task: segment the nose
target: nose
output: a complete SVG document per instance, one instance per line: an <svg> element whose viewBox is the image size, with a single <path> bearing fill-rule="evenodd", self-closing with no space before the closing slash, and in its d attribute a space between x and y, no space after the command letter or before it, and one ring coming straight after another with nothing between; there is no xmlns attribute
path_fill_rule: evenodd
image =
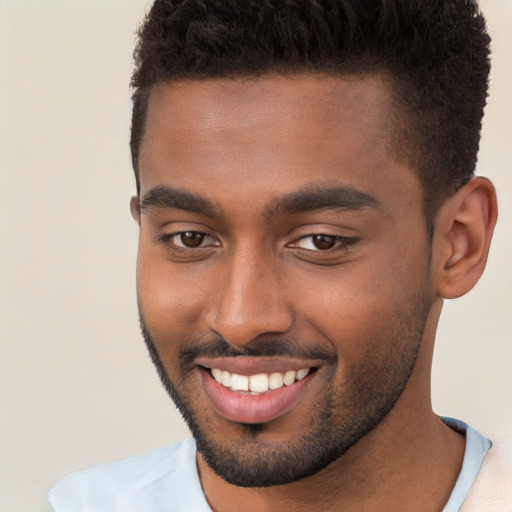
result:
<svg viewBox="0 0 512 512"><path fill-rule="evenodd" d="M207 326L227 342L235 346L242 347L259 336L265 334L281 334L286 332L291 328L293 321L293 313L290 305L285 297L286 293L278 271L272 257L257 254L249 249L232 256L224 261L216 277L216 290L212 296L206 316Z"/></svg>

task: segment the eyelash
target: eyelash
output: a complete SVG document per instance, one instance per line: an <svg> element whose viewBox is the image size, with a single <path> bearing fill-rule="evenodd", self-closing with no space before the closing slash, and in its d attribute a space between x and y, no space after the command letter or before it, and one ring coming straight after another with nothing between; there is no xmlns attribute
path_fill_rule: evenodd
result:
<svg viewBox="0 0 512 512"><path fill-rule="evenodd" d="M335 235L324 233L314 233L302 236L292 243L287 245L287 247L293 247L304 250L308 253L329 254L340 251L346 251L353 245L358 242L358 238ZM203 246L203 239L197 247L188 247L179 245L173 241L174 238L185 235L187 233L198 235L214 240L212 236L204 232L196 230L190 230L188 231L182 231L171 233L161 235L157 237L158 241L164 244L169 249L176 252L188 253L193 252L199 249L208 249L212 247L218 247L220 243L211 244ZM318 248L314 249L302 247L298 244L302 241L309 239L311 240L310 245L314 244L313 237L323 237L331 239L334 243L333 247L322 249Z"/></svg>
<svg viewBox="0 0 512 512"><path fill-rule="evenodd" d="M172 241L174 238L185 235L186 233L190 233L196 235L200 235L206 238L214 239L212 236L205 232L197 230L186 230L172 233L164 234L157 237L157 240L162 243L167 247L175 251L186 251L184 252L194 251L197 249L204 249L212 246L205 246L191 247L181 246ZM218 244L211 244L214 246L218 246Z"/></svg>
<svg viewBox="0 0 512 512"><path fill-rule="evenodd" d="M314 245L313 241L314 237L323 237L333 239L334 246L323 250L317 247L316 249L310 249L302 247L299 248L309 252L314 252L322 254L331 254L336 251L346 251L359 240L354 237L349 237L337 235L333 235L328 233L315 233L302 236L295 242L290 245L293 247L297 247L300 241L310 239L310 245Z"/></svg>

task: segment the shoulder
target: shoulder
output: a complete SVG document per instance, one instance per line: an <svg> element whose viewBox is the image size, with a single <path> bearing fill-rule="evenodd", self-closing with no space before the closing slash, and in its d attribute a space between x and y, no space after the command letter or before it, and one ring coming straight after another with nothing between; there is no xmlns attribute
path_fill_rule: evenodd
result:
<svg viewBox="0 0 512 512"><path fill-rule="evenodd" d="M480 512L485 510L487 512L510 512L512 509L512 439L501 439L494 442L485 459L474 483L461 509L461 512Z"/></svg>
<svg viewBox="0 0 512 512"><path fill-rule="evenodd" d="M56 512L107 511L118 511L127 512L138 510L160 510L157 503L165 497L166 501L176 493L179 487L176 481L176 473L189 473L193 478L197 473L195 469L195 444L191 438L183 442L129 458L101 465L72 473L57 483L48 493L48 500Z"/></svg>

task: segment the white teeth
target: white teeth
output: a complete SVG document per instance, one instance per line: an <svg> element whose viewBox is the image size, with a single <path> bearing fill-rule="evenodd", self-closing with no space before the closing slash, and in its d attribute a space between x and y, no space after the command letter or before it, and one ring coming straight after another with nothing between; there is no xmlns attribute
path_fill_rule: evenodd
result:
<svg viewBox="0 0 512 512"><path fill-rule="evenodd" d="M231 389L238 391L248 391L249 389L249 377L241 375L236 374L232 374L231 379Z"/></svg>
<svg viewBox="0 0 512 512"><path fill-rule="evenodd" d="M285 385L290 385L294 383L296 378L296 372L294 371L288 371L284 374L283 381Z"/></svg>
<svg viewBox="0 0 512 512"><path fill-rule="evenodd" d="M222 379L223 371L219 369L215 368L214 368L210 371L212 371L212 375L217 382L222 383Z"/></svg>
<svg viewBox="0 0 512 512"><path fill-rule="evenodd" d="M267 374L259 374L255 375L252 375L249 380L249 389L253 392L262 393L268 390L268 383L269 379Z"/></svg>
<svg viewBox="0 0 512 512"><path fill-rule="evenodd" d="M222 385L226 387L230 387L231 386L231 382L232 376L230 372L226 371L222 371Z"/></svg>
<svg viewBox="0 0 512 512"><path fill-rule="evenodd" d="M283 373L277 372L268 374L264 373L248 376L236 374L232 374L226 370L222 370L215 368L211 368L211 374L216 381L224 386L233 390L233 391L246 392L253 394L265 393L269 390L275 390L285 386L289 386L302 379L310 372L310 367L296 371L290 370Z"/></svg>
<svg viewBox="0 0 512 512"><path fill-rule="evenodd" d="M269 389L270 389L274 390L282 387L283 385L283 375L280 373L271 373L269 377Z"/></svg>
<svg viewBox="0 0 512 512"><path fill-rule="evenodd" d="M298 371L296 376L297 380L301 380L309 373L310 369L311 368L305 368L307 369L302 369Z"/></svg>

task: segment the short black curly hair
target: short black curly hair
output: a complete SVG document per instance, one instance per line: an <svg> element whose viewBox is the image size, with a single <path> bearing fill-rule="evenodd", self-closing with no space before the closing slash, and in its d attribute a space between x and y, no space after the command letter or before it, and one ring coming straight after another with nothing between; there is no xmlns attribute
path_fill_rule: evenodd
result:
<svg viewBox="0 0 512 512"><path fill-rule="evenodd" d="M139 149L144 132L147 107L152 87L158 83L192 79L252 77L270 73L286 74L317 73L339 76L349 73L369 73L383 71L392 77L401 122L393 138L397 156L404 159L417 170L424 190L426 217L431 221L442 202L473 176L479 144L482 117L487 95L490 66L490 41L483 16L474 0L156 0L139 29L137 46L134 53L135 67L131 83L134 90L131 141L132 160L139 192Z"/></svg>

